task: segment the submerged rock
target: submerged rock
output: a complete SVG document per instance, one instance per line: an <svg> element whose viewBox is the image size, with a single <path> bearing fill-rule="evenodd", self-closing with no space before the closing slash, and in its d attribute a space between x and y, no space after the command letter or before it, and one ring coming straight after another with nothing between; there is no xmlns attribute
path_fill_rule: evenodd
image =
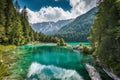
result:
<svg viewBox="0 0 120 80"><path fill-rule="evenodd" d="M88 72L91 79L92 80L102 80L99 73L97 71L94 67L88 64L86 64L85 67Z"/></svg>

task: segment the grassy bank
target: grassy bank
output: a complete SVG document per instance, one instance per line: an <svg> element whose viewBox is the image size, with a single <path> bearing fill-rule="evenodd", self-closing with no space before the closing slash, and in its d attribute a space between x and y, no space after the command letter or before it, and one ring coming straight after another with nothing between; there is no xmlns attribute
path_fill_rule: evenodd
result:
<svg viewBox="0 0 120 80"><path fill-rule="evenodd" d="M11 53L13 52L11 51L17 47L15 45L11 45L3 46L5 45L0 45L0 80L7 80L7 76L10 74L9 69L10 69L10 65L15 61L13 59L12 61L13 55Z"/></svg>

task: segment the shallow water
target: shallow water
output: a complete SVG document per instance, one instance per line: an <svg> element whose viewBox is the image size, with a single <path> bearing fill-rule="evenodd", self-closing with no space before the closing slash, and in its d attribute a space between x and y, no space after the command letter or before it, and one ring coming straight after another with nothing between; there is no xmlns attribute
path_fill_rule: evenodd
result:
<svg viewBox="0 0 120 80"><path fill-rule="evenodd" d="M82 44L87 46L91 44L88 42L67 42L67 44L73 46L77 45Z"/></svg>
<svg viewBox="0 0 120 80"><path fill-rule="evenodd" d="M25 80L23 79L32 80L90 80L90 78L84 66L86 63L93 64L93 60L92 56L88 55L81 54L80 52L69 49L62 47L58 47L54 45L56 44L42 44L38 45L27 45L19 47L19 48L15 51L19 53L16 54L19 54L19 60L15 63L13 65L11 71L12 75L11 73L10 79L19 80ZM108 77L107 77L102 74L104 79L109 80Z"/></svg>

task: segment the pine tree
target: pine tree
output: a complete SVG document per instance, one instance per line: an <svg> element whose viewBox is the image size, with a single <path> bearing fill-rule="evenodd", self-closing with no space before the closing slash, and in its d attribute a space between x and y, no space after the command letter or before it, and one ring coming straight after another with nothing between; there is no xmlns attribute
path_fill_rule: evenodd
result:
<svg viewBox="0 0 120 80"><path fill-rule="evenodd" d="M25 5L22 11L23 18L24 16L27 20L28 16L27 18L27 12L26 7Z"/></svg>
<svg viewBox="0 0 120 80"><path fill-rule="evenodd" d="M16 15L16 18L14 23L13 26L11 36L12 34L11 38L12 40L12 44L19 45L24 44L24 39L23 32L22 28L23 28L21 24L21 22L19 16Z"/></svg>
<svg viewBox="0 0 120 80"><path fill-rule="evenodd" d="M4 28L6 21L6 17L4 11L6 7L6 0L0 0L0 43L2 43L5 39L5 26Z"/></svg>
<svg viewBox="0 0 120 80"><path fill-rule="evenodd" d="M120 1L118 0L104 0L99 6L99 11L97 12L93 26L91 29L91 33L89 39L90 43L91 41L92 46L95 50L93 54L97 56L104 65L105 66L112 69L114 72L115 73L119 76L120 76L120 68L119 70L120 64L119 65L120 61L120 57L119 59L120 55Z"/></svg>
<svg viewBox="0 0 120 80"><path fill-rule="evenodd" d="M20 8L20 6L18 2L18 0L16 0L14 4L15 9L19 12Z"/></svg>

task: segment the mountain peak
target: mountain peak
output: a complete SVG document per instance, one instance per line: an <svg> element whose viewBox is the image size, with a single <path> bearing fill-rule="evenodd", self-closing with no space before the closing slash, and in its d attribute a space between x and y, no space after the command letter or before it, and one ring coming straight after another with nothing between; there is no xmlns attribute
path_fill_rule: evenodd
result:
<svg viewBox="0 0 120 80"><path fill-rule="evenodd" d="M66 20L60 20L56 22L51 22L53 21L48 22L44 22L40 23L31 24L32 27L35 31L44 33L45 34L50 34L48 35L53 34L54 34L60 29L64 26L72 22L73 20L74 19L70 19Z"/></svg>

